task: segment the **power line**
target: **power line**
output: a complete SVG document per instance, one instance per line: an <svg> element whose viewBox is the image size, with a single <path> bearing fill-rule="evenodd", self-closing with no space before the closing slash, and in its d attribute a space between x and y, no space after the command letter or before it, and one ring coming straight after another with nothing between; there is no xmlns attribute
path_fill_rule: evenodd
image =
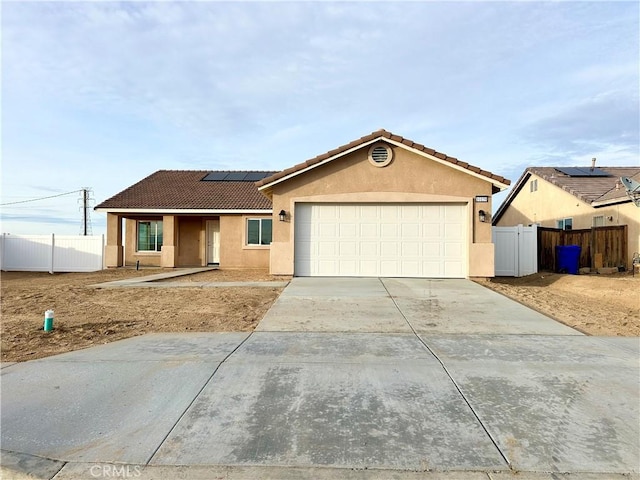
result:
<svg viewBox="0 0 640 480"><path fill-rule="evenodd" d="M83 192L83 190L75 190L77 191L73 191L55 195L44 197L27 200L12 202L0 204L0 206L14 205L17 204L32 202L44 200L59 197L76 193L81 192Z"/></svg>

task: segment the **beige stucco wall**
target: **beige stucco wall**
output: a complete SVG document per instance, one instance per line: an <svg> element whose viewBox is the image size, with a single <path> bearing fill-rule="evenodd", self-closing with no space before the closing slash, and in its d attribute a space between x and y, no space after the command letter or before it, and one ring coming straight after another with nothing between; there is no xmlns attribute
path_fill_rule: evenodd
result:
<svg viewBox="0 0 640 480"><path fill-rule="evenodd" d="M470 224L467 234L468 242L469 276L493 276L493 245L491 241L491 229L490 216L484 224L478 220L478 210L482 209L489 214L491 210L492 184L489 182L400 147L392 146L393 162L382 168L372 165L368 159L368 148L363 148L272 187L274 220L274 242L271 246L271 274L292 275L294 271L294 241L295 205L302 202L337 203L343 202L362 203L392 202L435 203L464 203L469 206ZM478 195L489 196L489 202L474 205L474 198ZM277 215L280 210L284 210L289 214L286 222L278 222Z"/></svg>
<svg viewBox="0 0 640 480"><path fill-rule="evenodd" d="M172 267L182 267L205 266L207 261L206 252L206 220L213 220L219 217L185 216L176 216L170 215L162 217L141 217L129 218L125 220L126 237L125 244L125 257L126 265L135 265L138 260L141 266ZM220 217L220 268L269 268L269 246L264 247L246 246L246 218L271 218L267 215L229 215ZM163 243L162 252L136 252L137 243L136 222L140 220L159 220L163 219Z"/></svg>
<svg viewBox="0 0 640 480"><path fill-rule="evenodd" d="M108 213L107 216L107 241L105 247L105 266L108 268L119 267L123 265L123 259L124 251L122 243L122 219L120 215Z"/></svg>
<svg viewBox="0 0 640 480"><path fill-rule="evenodd" d="M250 246L246 245L246 222L248 218L272 218L268 215L229 215L220 217L220 230L221 234L220 247L220 268L269 268L270 246Z"/></svg>
<svg viewBox="0 0 640 480"><path fill-rule="evenodd" d="M558 219L573 218L572 229L587 229L593 226L593 216L605 216L605 226L628 225L628 262L630 266L633 253L640 251L640 208L635 206L632 202L595 208L562 189L533 174L517 195L516 195L497 223L498 226L514 226L520 224L527 225L536 223L544 227L556 228ZM538 187L536 192L530 192L530 181L538 179Z"/></svg>

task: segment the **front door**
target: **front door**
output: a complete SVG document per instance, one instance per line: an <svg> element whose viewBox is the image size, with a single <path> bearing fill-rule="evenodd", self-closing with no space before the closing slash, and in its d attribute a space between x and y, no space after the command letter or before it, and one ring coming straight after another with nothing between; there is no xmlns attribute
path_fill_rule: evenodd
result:
<svg viewBox="0 0 640 480"><path fill-rule="evenodd" d="M220 220L207 220L206 225L207 247L207 264L219 264L220 260Z"/></svg>

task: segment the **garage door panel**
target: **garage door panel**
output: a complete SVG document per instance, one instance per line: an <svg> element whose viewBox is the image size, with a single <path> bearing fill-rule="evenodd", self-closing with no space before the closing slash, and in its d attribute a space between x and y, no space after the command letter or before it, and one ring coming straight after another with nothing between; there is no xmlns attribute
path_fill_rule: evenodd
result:
<svg viewBox="0 0 640 480"><path fill-rule="evenodd" d="M443 234L443 225L436 223L427 223L422 225L423 238L430 238L437 239L438 241L442 238Z"/></svg>
<svg viewBox="0 0 640 480"><path fill-rule="evenodd" d="M360 272L359 276L378 276L378 260L360 260L358 263L358 271Z"/></svg>
<svg viewBox="0 0 640 480"><path fill-rule="evenodd" d="M358 206L352 205L341 205L339 208L339 218L347 221L354 220L360 218L360 211Z"/></svg>
<svg viewBox="0 0 640 480"><path fill-rule="evenodd" d="M312 210L310 218L315 218L319 220L326 219L333 221L338 215L338 206L326 204L322 206L326 208Z"/></svg>
<svg viewBox="0 0 640 480"><path fill-rule="evenodd" d="M364 241L360 243L360 257L379 257L379 242Z"/></svg>
<svg viewBox="0 0 640 480"><path fill-rule="evenodd" d="M380 225L380 231L381 235L380 235L382 239L393 239L398 238L398 226L399 225L395 224L384 223Z"/></svg>
<svg viewBox="0 0 640 480"><path fill-rule="evenodd" d="M416 223L403 223L401 226L401 233L403 238L405 239L408 237L420 237L420 224Z"/></svg>
<svg viewBox="0 0 640 480"><path fill-rule="evenodd" d="M463 245L459 244L448 243L444 245L444 254L445 258L460 258L462 254L462 246Z"/></svg>
<svg viewBox="0 0 640 480"><path fill-rule="evenodd" d="M365 223L360 225L360 238L379 238L379 225L376 223Z"/></svg>
<svg viewBox="0 0 640 480"><path fill-rule="evenodd" d="M400 266L401 262L398 260L386 260L382 259L380 263L380 276L398 276L400 273Z"/></svg>
<svg viewBox="0 0 640 480"><path fill-rule="evenodd" d="M340 238L352 238L356 237L359 229L354 223L349 222L349 223L340 224L338 228Z"/></svg>
<svg viewBox="0 0 640 480"><path fill-rule="evenodd" d="M462 223L464 220L464 212L462 209L448 208L445 206L441 206L440 209L446 222L458 223Z"/></svg>
<svg viewBox="0 0 640 480"><path fill-rule="evenodd" d="M401 272L402 276L417 277L421 275L420 263L417 259L412 261L402 261L401 266Z"/></svg>
<svg viewBox="0 0 640 480"><path fill-rule="evenodd" d="M376 224L379 218L380 214L380 209L373 205L368 205L364 206L359 206L359 218L364 219L376 220Z"/></svg>
<svg viewBox="0 0 640 480"><path fill-rule="evenodd" d="M458 224L446 224L444 227L444 235L445 239L450 240L462 240L462 225Z"/></svg>
<svg viewBox="0 0 640 480"><path fill-rule="evenodd" d="M398 257L400 252L400 246L398 242L385 241L381 245L381 255L383 258L390 257Z"/></svg>
<svg viewBox="0 0 640 480"><path fill-rule="evenodd" d="M355 241L344 241L339 243L339 255L342 257L349 256L353 256L357 255L358 251L357 244Z"/></svg>
<svg viewBox="0 0 640 480"><path fill-rule="evenodd" d="M338 225L334 223L318 223L317 235L321 237L338 237Z"/></svg>
<svg viewBox="0 0 640 480"><path fill-rule="evenodd" d="M441 265L439 261L422 261L422 272L423 276L428 277L437 277L442 276L441 272L442 270Z"/></svg>
<svg viewBox="0 0 640 480"><path fill-rule="evenodd" d="M401 245L401 253L404 258L409 257L420 257L421 253L421 246L419 242L403 242Z"/></svg>
<svg viewBox="0 0 640 480"><path fill-rule="evenodd" d="M445 275L449 277L458 277L463 276L463 272L462 265L458 262L449 262L445 261L444 263L445 271Z"/></svg>
<svg viewBox="0 0 640 480"><path fill-rule="evenodd" d="M422 247L422 256L426 258L434 257L436 258L441 255L441 244L439 243L427 242L423 242Z"/></svg>
<svg viewBox="0 0 640 480"><path fill-rule="evenodd" d="M338 251L337 250L338 245L337 242L333 242L329 241L330 242L319 242L317 250L318 250L318 255L324 257L333 257L337 256Z"/></svg>
<svg viewBox="0 0 640 480"><path fill-rule="evenodd" d="M380 219L383 221L391 221L396 222L399 217L399 206L393 205L379 205Z"/></svg>
<svg viewBox="0 0 640 480"><path fill-rule="evenodd" d="M402 219L405 220L415 221L421 218L421 206L404 205L399 212Z"/></svg>
<svg viewBox="0 0 640 480"><path fill-rule="evenodd" d="M300 204L295 207L295 274L301 276L313 275L332 276L367 276L444 277L464 277L466 272L466 230L467 206L460 204L443 205L431 204L365 204Z"/></svg>

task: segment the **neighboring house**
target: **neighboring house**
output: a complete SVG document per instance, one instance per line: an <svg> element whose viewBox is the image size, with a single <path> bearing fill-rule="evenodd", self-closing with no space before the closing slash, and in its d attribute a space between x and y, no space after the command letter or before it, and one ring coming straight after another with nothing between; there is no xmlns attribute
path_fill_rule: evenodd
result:
<svg viewBox="0 0 640 480"><path fill-rule="evenodd" d="M446 278L489 277L494 276L494 255L489 218L492 194L507 188L509 180L386 131L380 130L285 170L267 175L253 183L256 171L238 182L239 172L232 172L233 177L221 178L220 172L174 172L160 171L99 205L95 210L106 212L108 220L106 262L111 267L123 265L123 248L121 240L121 219L126 218L127 251L124 256L127 265L139 260L165 267L218 264L222 267L246 267L269 266L272 274L304 276L373 276ZM158 227L162 232L161 247L158 241ZM212 244L220 244L218 257Z"/></svg>
<svg viewBox="0 0 640 480"><path fill-rule="evenodd" d="M628 225L628 261L630 266L633 253L640 251L640 208L633 203L619 177L640 178L640 167L528 167L494 215L493 224L497 226L508 226L536 224L545 227L568 229L585 229L602 226Z"/></svg>

